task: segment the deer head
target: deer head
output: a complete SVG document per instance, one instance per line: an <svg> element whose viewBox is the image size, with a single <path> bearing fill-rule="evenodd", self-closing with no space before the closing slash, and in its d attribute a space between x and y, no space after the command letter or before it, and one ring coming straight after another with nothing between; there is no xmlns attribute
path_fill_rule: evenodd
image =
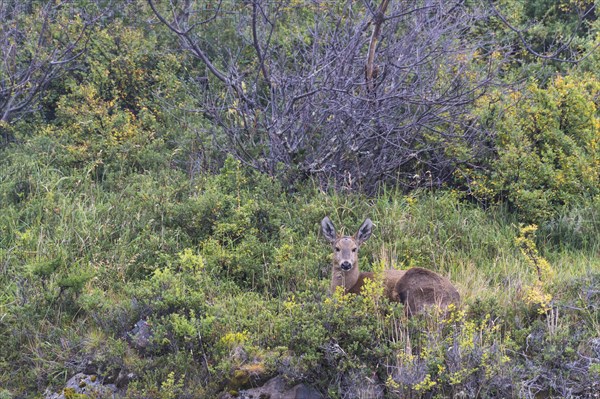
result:
<svg viewBox="0 0 600 399"><path fill-rule="evenodd" d="M334 226L329 218L325 217L321 223L322 231L326 239L332 244L333 250L332 291L339 285L343 285L346 289L350 289L357 281L360 273L358 267L358 250L362 244L371 236L373 224L369 218L365 220L354 236L338 236Z"/></svg>

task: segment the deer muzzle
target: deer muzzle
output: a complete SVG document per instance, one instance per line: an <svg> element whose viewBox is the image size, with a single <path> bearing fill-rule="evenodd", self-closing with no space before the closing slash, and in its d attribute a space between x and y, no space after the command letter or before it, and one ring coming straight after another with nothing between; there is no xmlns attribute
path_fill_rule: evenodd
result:
<svg viewBox="0 0 600 399"><path fill-rule="evenodd" d="M352 267L352 263L348 261L345 261L341 263L340 266L342 270L347 271L351 269Z"/></svg>

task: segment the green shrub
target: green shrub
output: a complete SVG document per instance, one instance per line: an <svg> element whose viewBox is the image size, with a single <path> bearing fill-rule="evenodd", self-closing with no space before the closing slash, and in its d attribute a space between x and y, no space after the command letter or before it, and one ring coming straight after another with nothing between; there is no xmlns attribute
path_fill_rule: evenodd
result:
<svg viewBox="0 0 600 399"><path fill-rule="evenodd" d="M471 176L470 187L474 195L483 200L493 198L507 201L521 216L524 221L539 223L550 220L565 209L581 205L598 195L600 191L600 178L597 171L600 166L600 120L597 93L600 88L600 83L593 75L557 77L545 88L533 82L521 91L512 91L502 98L485 97L478 107L496 130L495 147L496 155L490 162L488 172L478 173L467 170L466 174Z"/></svg>

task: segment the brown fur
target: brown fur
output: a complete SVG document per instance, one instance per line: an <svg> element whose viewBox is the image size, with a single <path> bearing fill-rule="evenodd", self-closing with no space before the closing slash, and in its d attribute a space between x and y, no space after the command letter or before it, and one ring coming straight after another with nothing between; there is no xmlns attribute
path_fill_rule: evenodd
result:
<svg viewBox="0 0 600 399"><path fill-rule="evenodd" d="M420 312L426 308L435 305L443 309L452 303L458 303L460 299L459 293L448 279L432 271L421 268L413 268L408 270L398 270L390 269L384 271L385 295L391 300L403 303L409 316ZM334 292L338 286L342 286L346 293L360 294L366 279L374 279L374 272L360 272L358 265L358 250L361 244L370 237L373 225L370 219L366 219L354 236L338 236L332 223L326 216L322 222L322 230L325 237L332 245L334 250L331 286L331 291Z"/></svg>
<svg viewBox="0 0 600 399"><path fill-rule="evenodd" d="M426 269L420 268L410 268L404 275L395 285L394 292L396 299L404 304L406 311L409 316L421 312L427 307L435 305L442 309L446 309L452 303L457 304L460 300L460 296L457 290L448 279L436 273Z"/></svg>

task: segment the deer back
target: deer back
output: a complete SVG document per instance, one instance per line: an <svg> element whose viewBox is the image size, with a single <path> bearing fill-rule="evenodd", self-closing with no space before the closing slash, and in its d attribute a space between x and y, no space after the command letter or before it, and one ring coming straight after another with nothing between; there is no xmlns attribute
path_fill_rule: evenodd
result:
<svg viewBox="0 0 600 399"><path fill-rule="evenodd" d="M446 308L451 304L458 304L460 300L460 296L457 290L448 279L432 271L417 267L407 270L401 278L395 284L393 296L398 300L404 304L406 311L409 316L419 313L428 307L434 306L438 306L442 309Z"/></svg>

